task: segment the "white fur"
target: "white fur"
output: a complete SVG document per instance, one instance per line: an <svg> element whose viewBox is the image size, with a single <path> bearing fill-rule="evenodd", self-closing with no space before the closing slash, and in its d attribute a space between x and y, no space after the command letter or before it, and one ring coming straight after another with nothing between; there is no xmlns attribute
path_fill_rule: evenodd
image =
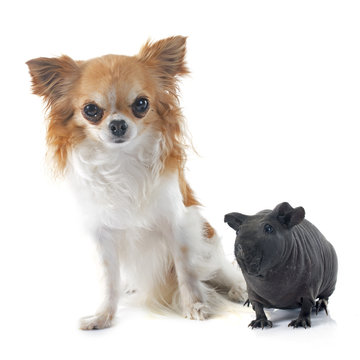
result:
<svg viewBox="0 0 360 360"><path fill-rule="evenodd" d="M148 128L131 141L124 144L106 144L89 138L74 148L69 161L69 173L76 193L84 209L88 225L96 239L104 267L105 279L105 298L97 313L92 317L83 318L80 325L82 329L103 328L109 326L116 313L117 306L121 293L120 282L123 289L136 289L137 294L145 301L155 304L162 304L181 310L186 317L193 319L204 319L214 311L211 288L203 282L210 281L214 285L226 288L232 299L240 300L242 295L242 279L240 273L226 261L217 234L211 239L207 239L203 232L204 220L197 206L185 207L182 198L176 173L164 171L160 158L162 146L162 135ZM175 277L175 287L171 277Z"/></svg>

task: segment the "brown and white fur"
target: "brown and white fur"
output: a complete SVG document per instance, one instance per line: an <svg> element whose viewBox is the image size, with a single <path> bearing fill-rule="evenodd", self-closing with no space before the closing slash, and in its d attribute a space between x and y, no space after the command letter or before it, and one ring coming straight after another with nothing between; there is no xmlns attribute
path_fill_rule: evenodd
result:
<svg viewBox="0 0 360 360"><path fill-rule="evenodd" d="M184 177L185 151L185 132L183 119L178 102L177 77L189 73L184 61L186 37L176 36L153 43L147 42L136 57L109 55L85 61L75 61L66 56L55 58L37 58L27 62L32 78L34 93L44 98L48 108L47 144L57 171L66 175L70 180L83 207L88 226L96 239L105 274L105 299L96 314L82 319L79 326L83 329L98 329L110 326L117 310L118 301L123 291L120 285L126 280L146 302L178 309L187 317L193 319L204 319L213 313L217 303L214 288L225 289L232 300L241 300L243 295L241 274L226 260L218 237L214 230L199 213L199 204ZM120 129L112 124L123 124Z"/></svg>

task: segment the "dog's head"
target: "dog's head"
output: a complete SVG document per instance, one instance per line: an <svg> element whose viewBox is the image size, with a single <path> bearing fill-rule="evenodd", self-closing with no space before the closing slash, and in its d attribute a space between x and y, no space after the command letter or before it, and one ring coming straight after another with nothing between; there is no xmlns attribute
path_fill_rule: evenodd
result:
<svg viewBox="0 0 360 360"><path fill-rule="evenodd" d="M44 98L49 112L49 123L47 135L48 145L53 148L56 163L60 171L65 168L69 150L85 139L96 142L101 142L104 146L123 147L130 143L149 128L164 133L175 148L181 134L181 118L177 100L177 77L189 73L184 62L186 37L176 36L153 43L147 42L136 56L108 55L86 61L75 61L66 55L56 58L37 58L27 62L32 79L34 93Z"/></svg>

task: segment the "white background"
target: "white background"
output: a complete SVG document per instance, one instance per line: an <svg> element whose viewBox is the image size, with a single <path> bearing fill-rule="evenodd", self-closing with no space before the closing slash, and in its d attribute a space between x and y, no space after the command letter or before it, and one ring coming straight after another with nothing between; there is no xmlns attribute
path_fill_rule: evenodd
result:
<svg viewBox="0 0 360 360"><path fill-rule="evenodd" d="M1 163L1 232L0 259L1 297L0 358L5 359L22 359L32 357L39 359L137 359L150 357L164 359L266 358L270 359L327 358L351 353L359 339L359 203L359 155L360 35L360 10L358 1L177 1L89 1L16 1L1 5L1 65L0 69L1 113L0 149ZM246 325L255 317L252 310L239 307L232 313L203 322L189 321L176 316L158 317L143 309L121 307L114 327L105 331L83 332L77 329L78 317L92 314L100 299L99 274L92 242L84 234L78 212L65 183L53 181L46 171L43 111L41 100L30 93L30 78L24 62L34 57L67 54L76 59L85 59L109 53L133 55L148 38L156 40L176 34L189 36L187 62L193 74L183 81L181 102L198 155L189 154L188 179L204 206L204 214L222 235L225 249L231 261L235 233L223 223L223 215L231 210L250 214L288 200L293 206L304 206L308 217L335 246L339 259L338 286L329 304L330 316L314 316L312 329L289 329L286 324L297 316L297 312L269 311L275 327L268 330L249 330Z"/></svg>

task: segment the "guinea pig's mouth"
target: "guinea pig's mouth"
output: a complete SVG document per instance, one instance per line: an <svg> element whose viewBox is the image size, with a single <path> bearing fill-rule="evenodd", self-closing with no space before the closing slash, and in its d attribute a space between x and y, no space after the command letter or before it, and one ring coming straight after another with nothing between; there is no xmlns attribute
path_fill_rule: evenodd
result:
<svg viewBox="0 0 360 360"><path fill-rule="evenodd" d="M262 278L265 276L263 275L257 271L256 272L248 271L248 273L247 271L248 275L253 276L258 278Z"/></svg>
<svg viewBox="0 0 360 360"><path fill-rule="evenodd" d="M260 278L265 277L261 274L261 270L262 256L258 257L257 257L250 262L244 262L245 268L246 273L251 276L259 277Z"/></svg>
<svg viewBox="0 0 360 360"><path fill-rule="evenodd" d="M258 278L264 278L264 275L257 273L259 274L250 274L248 275L254 276Z"/></svg>

